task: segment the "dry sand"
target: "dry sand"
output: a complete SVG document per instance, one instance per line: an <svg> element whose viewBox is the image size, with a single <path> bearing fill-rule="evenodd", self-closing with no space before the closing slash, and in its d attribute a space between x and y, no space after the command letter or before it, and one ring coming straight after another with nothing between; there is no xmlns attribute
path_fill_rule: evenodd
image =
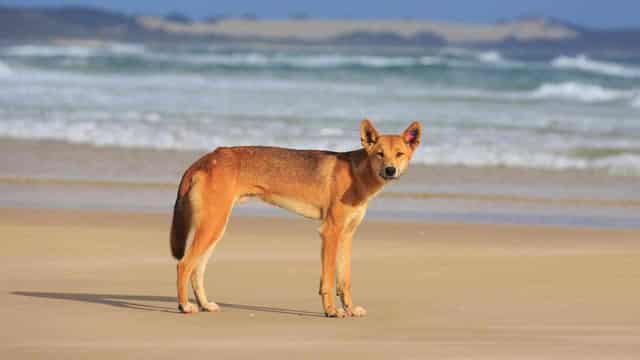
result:
<svg viewBox="0 0 640 360"><path fill-rule="evenodd" d="M0 357L4 359L35 358L194 358L195 354L219 358L469 358L475 359L580 358L640 358L640 231L485 225L434 224L365 221L354 243L354 294L356 302L370 310L367 319L329 319L322 317L318 288L320 243L312 221L253 217L234 217L210 264L206 282L210 298L221 304L223 312L183 315L176 312L174 261L170 258L168 244L168 216L65 210L0 209L0 231L2 235L0 298Z"/></svg>

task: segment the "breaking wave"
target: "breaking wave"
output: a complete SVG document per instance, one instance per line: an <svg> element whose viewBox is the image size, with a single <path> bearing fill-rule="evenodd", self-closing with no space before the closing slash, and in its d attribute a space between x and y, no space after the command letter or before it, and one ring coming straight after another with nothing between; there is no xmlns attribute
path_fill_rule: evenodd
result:
<svg viewBox="0 0 640 360"><path fill-rule="evenodd" d="M133 115L142 119L134 123L116 122L107 122L96 120L71 121L61 118L29 124L18 120L0 123L0 136L31 140L46 139L101 146L114 146L118 147L187 150L209 150L217 146L260 144L264 145L327 149L342 151L349 150L357 146L351 129L347 129L343 126L327 126L315 129L304 126L289 126L288 130L284 125L266 127L255 133L240 126L233 127L229 124L230 133L224 134L212 128L175 127L166 123L162 114L152 113ZM500 166L562 170L567 169L603 169L617 174L640 175L640 156L636 149L621 149L614 152L601 151L596 145L581 151L588 154L600 151L601 155L593 156L579 156L570 151L571 147L567 146L568 151L534 151L524 146L516 146L505 148L470 143L466 146L458 146L455 139L443 142L432 142L419 149L414 158L416 162L424 164L451 165L459 165L479 167ZM289 131L292 136L282 139L282 131ZM436 127L432 131L440 132Z"/></svg>
<svg viewBox="0 0 640 360"><path fill-rule="evenodd" d="M101 44L88 47L75 46L33 45L0 48L0 137L56 140L105 146L203 150L217 146L257 144L344 150L357 146L356 119L370 116L393 130L405 125L405 119L420 118L430 128L429 139L414 157L418 162L478 166L516 166L540 168L602 168L640 174L640 152L636 151L640 128L637 122L640 106L640 67L593 60L585 56L548 58L477 49L442 49L378 52L368 50L261 48L161 47L120 44Z"/></svg>
<svg viewBox="0 0 640 360"><path fill-rule="evenodd" d="M550 68L558 71L569 70L585 72L590 74L611 76L625 78L640 78L640 68L608 61L595 60L584 54L576 56L559 56L548 62L514 60L506 57L501 52L494 50L483 51L461 48L445 48L423 54L404 55L359 55L339 53L298 53L263 51L238 51L219 49L181 49L177 51L124 43L103 43L91 46L29 45L10 46L1 50L0 55L22 59L69 59L62 63L67 65L82 64L102 57L135 59L148 64L156 63L171 64L176 67L194 65L255 68L286 67L305 69L322 69L356 67L375 69L392 68L419 68L435 66L446 66L452 68L520 68L532 70ZM122 66L127 62L116 61L113 66Z"/></svg>
<svg viewBox="0 0 640 360"><path fill-rule="evenodd" d="M9 57L44 59L48 58L59 59L70 59L62 63L68 65L85 64L90 60L102 57L124 57L141 60L147 63L164 63L178 65L200 65L255 68L286 67L305 69L314 69L352 67L359 67L375 69L444 66L455 68L482 67L504 67L519 66L523 64L506 58L498 51L480 51L451 48L430 54L406 56L394 55L359 55L334 53L324 54L295 54L279 52L265 52L247 51L238 52L215 49L192 51L188 50L174 51L166 51L166 49L146 47L142 45L113 43L90 46L24 45L7 47L0 53ZM122 67L122 61L117 64Z"/></svg>
<svg viewBox="0 0 640 360"><path fill-rule="evenodd" d="M551 65L556 68L565 69L573 69L597 74L620 77L629 77L633 78L640 77L640 68L626 66L612 62L601 61L592 59L583 54L575 57L561 56L556 58L551 61Z"/></svg>
<svg viewBox="0 0 640 360"><path fill-rule="evenodd" d="M477 59L483 62L490 63L500 63L505 61L500 53L496 51L488 51L486 52L482 52L477 54Z"/></svg>
<svg viewBox="0 0 640 360"><path fill-rule="evenodd" d="M106 43L93 46L88 46L70 45L66 46L52 45L25 45L11 46L4 49L3 53L8 56L25 57L60 57L83 58L108 54L119 55L141 55L147 52L143 45L120 43Z"/></svg>
<svg viewBox="0 0 640 360"><path fill-rule="evenodd" d="M453 99L463 100L468 99L503 102L520 101L558 101L591 104L626 102L634 108L640 108L640 90L624 90L607 88L598 85L578 82L555 82L553 83L544 83L532 90L526 91L505 91L471 88L462 89L448 88L421 90L404 89L395 94L407 96L417 96L426 98Z"/></svg>
<svg viewBox="0 0 640 360"><path fill-rule="evenodd" d="M605 88L598 85L588 84L577 82L562 82L560 83L545 83L541 85L535 90L530 93L530 97L542 99L557 99L578 101L588 103L594 103L630 100L632 106L636 106L638 93L632 90L621 90Z"/></svg>

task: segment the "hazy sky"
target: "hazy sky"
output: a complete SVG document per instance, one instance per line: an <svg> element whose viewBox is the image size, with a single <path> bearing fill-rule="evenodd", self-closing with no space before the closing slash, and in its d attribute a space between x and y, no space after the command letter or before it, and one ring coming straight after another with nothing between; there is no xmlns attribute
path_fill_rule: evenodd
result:
<svg viewBox="0 0 640 360"><path fill-rule="evenodd" d="M178 11L195 18L201 18L213 15L239 15L251 13L263 18L285 18L293 14L305 13L313 17L330 18L392 18L409 17L425 19L477 22L492 22L498 19L530 14L552 16L580 24L598 27L640 27L640 0L483 0L449 0L445 1L419 0L308 0L241 0L225 1L203 0L74 0L0 0L0 5L88 5L120 10L129 13L165 14L170 11Z"/></svg>

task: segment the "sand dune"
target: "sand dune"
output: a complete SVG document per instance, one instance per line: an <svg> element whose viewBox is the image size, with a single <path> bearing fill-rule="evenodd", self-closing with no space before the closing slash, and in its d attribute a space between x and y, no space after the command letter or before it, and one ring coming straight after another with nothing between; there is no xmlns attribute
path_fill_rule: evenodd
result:
<svg viewBox="0 0 640 360"><path fill-rule="evenodd" d="M536 18L498 24L469 24L416 20L322 20L318 19L300 20L273 20L225 19L212 23L195 22L186 24L169 21L158 17L144 16L137 19L143 26L151 30L160 30L172 33L198 35L215 34L241 38L288 39L295 39L307 41L321 41L356 32L385 33L394 33L407 38L423 32L432 33L441 37L449 43L456 44L488 42L500 42L508 39L529 40L543 39L550 40L571 39L577 36L577 32L567 27Z"/></svg>

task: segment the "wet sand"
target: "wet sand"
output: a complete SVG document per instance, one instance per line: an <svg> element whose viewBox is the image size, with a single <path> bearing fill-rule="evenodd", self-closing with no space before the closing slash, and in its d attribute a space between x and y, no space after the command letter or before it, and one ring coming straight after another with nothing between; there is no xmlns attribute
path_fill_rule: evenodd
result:
<svg viewBox="0 0 640 360"><path fill-rule="evenodd" d="M205 281L210 297L222 306L222 313L178 314L175 299L175 263L168 253L168 214L66 210L0 209L0 230L4 247L0 255L0 318L0 355L5 359L40 358L193 358L200 355L221 358L363 358L582 359L593 358L630 359L640 357L640 230L569 228L534 226L435 224L365 220L354 242L354 300L370 312L365 319L329 319L322 317L318 288L320 242L315 230L317 223L305 220L241 216L233 217L227 233L212 258Z"/></svg>
<svg viewBox="0 0 640 360"><path fill-rule="evenodd" d="M640 187L636 176L613 176L605 172L578 170L556 171L497 167L477 168L457 166L426 166L415 163L399 181L391 184L372 202L368 214L369 219L478 223L546 225L633 228L640 228ZM63 208L105 210L126 210L163 213L172 207L177 183L183 170L206 151L179 151L101 147L50 141L32 141L0 139L0 151L4 156L0 157L0 207L39 208ZM255 203L250 203L238 208L238 212L247 215L288 216L283 212Z"/></svg>

